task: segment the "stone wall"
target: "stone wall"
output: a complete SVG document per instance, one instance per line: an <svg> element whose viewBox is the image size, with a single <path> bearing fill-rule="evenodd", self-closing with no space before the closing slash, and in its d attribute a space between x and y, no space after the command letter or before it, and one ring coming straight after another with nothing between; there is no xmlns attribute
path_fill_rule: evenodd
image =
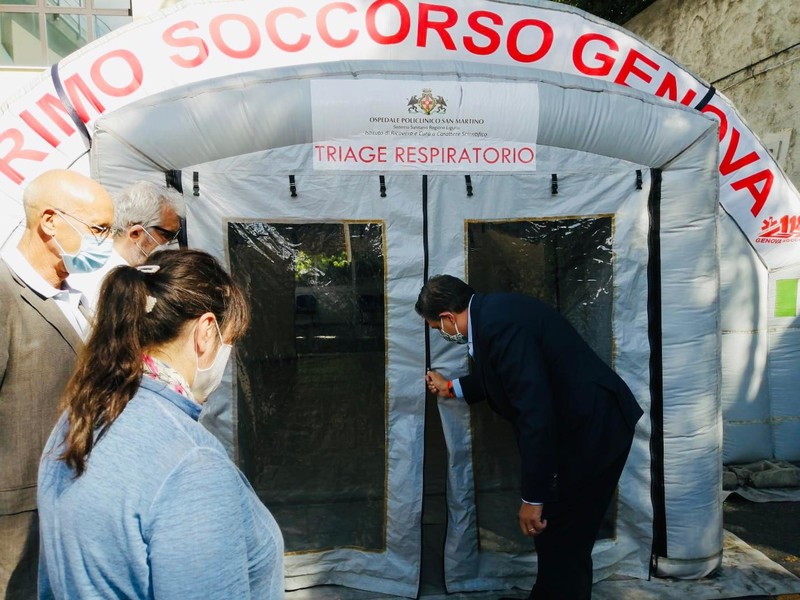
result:
<svg viewBox="0 0 800 600"><path fill-rule="evenodd" d="M772 152L796 187L800 187L800 28L800 2L796 0L659 0L625 24L626 28L665 53L711 84L732 102L749 126Z"/></svg>

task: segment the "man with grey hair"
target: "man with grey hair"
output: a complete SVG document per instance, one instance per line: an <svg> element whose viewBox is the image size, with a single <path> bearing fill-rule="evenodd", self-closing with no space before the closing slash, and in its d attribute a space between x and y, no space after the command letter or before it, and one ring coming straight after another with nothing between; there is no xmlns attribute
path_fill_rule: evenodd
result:
<svg viewBox="0 0 800 600"><path fill-rule="evenodd" d="M140 181L125 188L115 202L115 218L113 230L113 252L105 266L93 273L70 276L69 284L82 292L91 308L95 307L101 284L106 274L116 267L122 265L138 266L145 263L148 257L157 250L166 248L177 242L177 237L180 231L180 219L184 214L184 203L182 195L177 190L145 181Z"/></svg>

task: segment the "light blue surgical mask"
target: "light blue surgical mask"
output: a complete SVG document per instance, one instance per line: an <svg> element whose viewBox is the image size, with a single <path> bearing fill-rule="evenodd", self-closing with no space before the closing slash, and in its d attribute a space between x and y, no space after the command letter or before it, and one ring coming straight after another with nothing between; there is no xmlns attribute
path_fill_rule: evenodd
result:
<svg viewBox="0 0 800 600"><path fill-rule="evenodd" d="M443 319L444 318L440 317L440 327L439 332L443 339L449 342L455 343L461 345L468 343L468 338L463 334L459 332L457 324L454 321L454 325L456 330L456 334L450 334L445 331L443 327Z"/></svg>
<svg viewBox="0 0 800 600"><path fill-rule="evenodd" d="M82 235L80 247L75 253L71 254L66 252L55 237L53 239L61 252L61 257L68 273L72 274L93 272L104 266L111 255L113 248L113 240L107 237L102 239L91 233ZM57 211L64 221L80 235L80 231L65 218L61 211Z"/></svg>

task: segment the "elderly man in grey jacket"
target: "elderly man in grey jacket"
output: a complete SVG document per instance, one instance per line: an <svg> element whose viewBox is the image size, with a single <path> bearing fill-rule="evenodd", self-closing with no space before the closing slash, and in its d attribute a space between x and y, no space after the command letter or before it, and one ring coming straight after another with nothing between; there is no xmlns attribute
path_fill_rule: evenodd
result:
<svg viewBox="0 0 800 600"><path fill-rule="evenodd" d="M114 216L113 200L103 187L91 179L70 171L55 170L44 173L30 183L23 195L26 228L17 246L4 248L0 262L0 439L0 598L19 600L35 598L38 561L38 522L36 509L37 471L41 452L58 415L59 396L72 373L83 336L88 332L88 320L82 306L82 294L65 283L70 274L90 271L103 265L111 252L110 232Z"/></svg>

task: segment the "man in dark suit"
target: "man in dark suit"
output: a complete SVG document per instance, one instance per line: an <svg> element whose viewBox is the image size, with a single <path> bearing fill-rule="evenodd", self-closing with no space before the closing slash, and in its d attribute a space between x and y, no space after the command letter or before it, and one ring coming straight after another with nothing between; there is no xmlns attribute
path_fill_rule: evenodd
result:
<svg viewBox="0 0 800 600"><path fill-rule="evenodd" d="M470 404L486 399L493 410L512 423L521 459L521 505L518 517L522 533L533 537L538 555L538 576L529 598L537 600L581 600L591 598L592 572L592 548L631 447L635 425L643 413L626 384L589 346L558 311L531 297L518 294L478 294L462 280L445 274L430 278L421 291L414 309L448 341L467 344L475 365L471 374L449 381L436 371L427 371L426 382L431 392L441 397L462 397Z"/></svg>
<svg viewBox="0 0 800 600"><path fill-rule="evenodd" d="M81 175L67 171L49 171L31 182L23 196L27 227L17 245L4 248L0 262L0 440L0 599L26 600L37 596L38 544L38 522L36 509L37 473L42 449L58 416L59 398L72 372L88 326L86 315L81 310L81 294L64 283L68 274L96 268L110 255L111 241L108 237L115 213L111 198L99 184Z"/></svg>

